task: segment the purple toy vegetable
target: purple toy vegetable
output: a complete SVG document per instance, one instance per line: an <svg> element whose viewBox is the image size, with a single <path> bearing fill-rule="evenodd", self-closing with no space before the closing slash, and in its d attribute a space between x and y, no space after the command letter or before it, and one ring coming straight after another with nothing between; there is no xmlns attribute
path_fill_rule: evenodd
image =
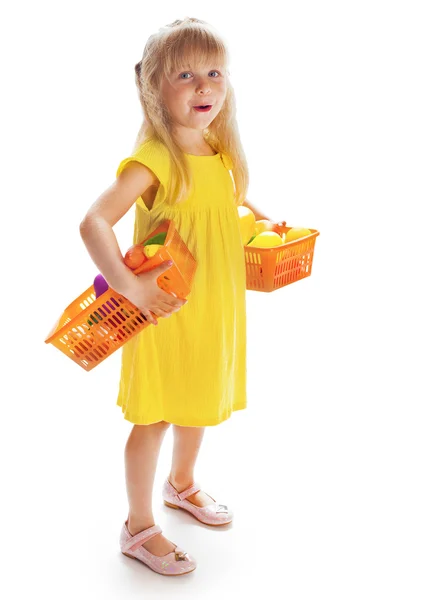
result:
<svg viewBox="0 0 423 600"><path fill-rule="evenodd" d="M100 274L99 274L95 277L94 282L94 290L97 298L108 290L109 288L108 284L104 277Z"/></svg>

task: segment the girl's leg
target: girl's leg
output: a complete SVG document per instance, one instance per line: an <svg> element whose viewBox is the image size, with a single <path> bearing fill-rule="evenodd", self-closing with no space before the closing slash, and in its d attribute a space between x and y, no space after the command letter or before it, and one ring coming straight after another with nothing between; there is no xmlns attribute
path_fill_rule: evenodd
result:
<svg viewBox="0 0 423 600"><path fill-rule="evenodd" d="M171 472L168 477L170 483L180 492L186 489L194 483L194 469L205 431L205 427L185 427L173 425L174 442ZM203 492L200 491L186 498L191 502L200 507L205 506L213 502L209 496Z"/></svg>
<svg viewBox="0 0 423 600"><path fill-rule="evenodd" d="M170 424L164 421L148 425L134 425L125 447L125 471L129 510L127 527L131 535L135 534L155 525L152 509L152 491L160 448L166 432ZM158 556L162 556L172 551L176 546L160 533L144 544L145 549Z"/></svg>

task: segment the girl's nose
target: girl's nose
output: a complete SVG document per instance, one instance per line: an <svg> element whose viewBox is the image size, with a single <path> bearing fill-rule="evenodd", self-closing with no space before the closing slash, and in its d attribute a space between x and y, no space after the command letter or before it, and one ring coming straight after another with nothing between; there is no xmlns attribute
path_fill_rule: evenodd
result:
<svg viewBox="0 0 423 600"><path fill-rule="evenodd" d="M197 93L208 93L210 90L210 86L208 81L206 80L204 80L199 83L197 87Z"/></svg>

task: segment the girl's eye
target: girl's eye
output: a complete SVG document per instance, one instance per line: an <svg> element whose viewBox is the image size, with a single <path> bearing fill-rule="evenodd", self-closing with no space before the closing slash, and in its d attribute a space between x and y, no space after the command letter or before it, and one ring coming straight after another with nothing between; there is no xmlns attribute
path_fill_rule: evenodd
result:
<svg viewBox="0 0 423 600"><path fill-rule="evenodd" d="M184 79L188 79L189 78L184 76L187 75L192 75L188 72L183 72L185 73L181 73L180 77ZM217 77L212 77L215 78L216 78L221 74L217 71L212 71L209 73L216 73L217 75Z"/></svg>

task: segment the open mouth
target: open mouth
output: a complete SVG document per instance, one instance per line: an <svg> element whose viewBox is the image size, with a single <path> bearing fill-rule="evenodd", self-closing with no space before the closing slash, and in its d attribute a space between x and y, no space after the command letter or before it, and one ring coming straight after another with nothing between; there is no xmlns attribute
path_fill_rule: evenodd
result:
<svg viewBox="0 0 423 600"><path fill-rule="evenodd" d="M206 105L202 106L195 106L194 109L199 112L207 112L211 110L212 106L213 105Z"/></svg>

